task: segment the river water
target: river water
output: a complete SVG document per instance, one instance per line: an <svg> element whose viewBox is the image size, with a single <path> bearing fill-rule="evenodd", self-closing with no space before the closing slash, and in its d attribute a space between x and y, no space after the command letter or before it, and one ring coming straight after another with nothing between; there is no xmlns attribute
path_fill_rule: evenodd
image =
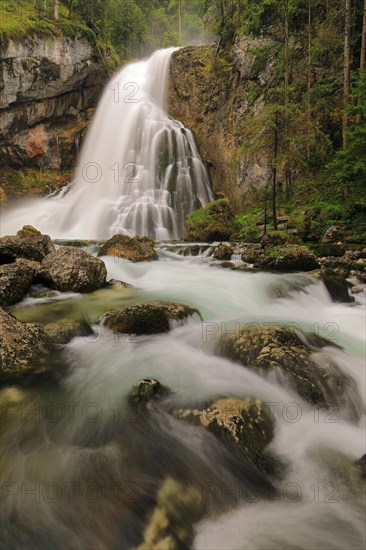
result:
<svg viewBox="0 0 366 550"><path fill-rule="evenodd" d="M138 547L163 482L168 478L176 483L168 502L178 510L178 523L184 528L192 521L182 503L189 500L192 489L208 504L209 516L195 520L193 548L202 550L275 549L361 549L365 546L364 505L364 483L354 462L365 453L365 306L362 296L353 304L333 304L323 284L304 274L281 275L227 270L215 265L207 254L194 257L178 255L176 246L160 246L158 262L132 264L117 258L105 257L109 277L125 281L133 287L98 291L90 295L64 295L55 300L29 298L12 309L19 320L53 322L64 315L85 317L94 322L94 335L71 340L54 359L55 380L40 385L2 390L2 542L4 548L51 549L121 549ZM303 333L317 333L331 341L325 352L357 384L357 394L346 395L342 406L325 409L310 406L284 381L263 377L253 370L217 356L217 344L228 333L254 324L290 325ZM286 467L277 479L266 479L246 462L236 462L222 444L200 427L191 426L156 407L147 418L130 412L126 399L134 383L143 378L155 378L173 390L172 407L199 407L217 397L260 398L273 412L274 438L269 448ZM142 337L115 335L96 321L112 304L127 305L158 298L194 306L201 312L203 322L197 316L166 334ZM351 421L348 411L356 409L358 419Z"/></svg>

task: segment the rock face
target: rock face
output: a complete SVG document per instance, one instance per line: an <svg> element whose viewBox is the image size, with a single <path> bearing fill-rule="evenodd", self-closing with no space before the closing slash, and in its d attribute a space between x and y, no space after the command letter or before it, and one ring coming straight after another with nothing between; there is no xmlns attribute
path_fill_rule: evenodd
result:
<svg viewBox="0 0 366 550"><path fill-rule="evenodd" d="M151 302L153 303L143 304L127 308L123 310L109 312L105 314L105 326L116 332L128 334L134 334L138 335L163 333L169 331L174 323L179 324L183 323L191 316L196 314L200 316L198 310L179 304L159 302Z"/></svg>
<svg viewBox="0 0 366 550"><path fill-rule="evenodd" d="M241 198L251 187L264 188L271 180L271 154L262 151L255 155L244 156L238 152L243 144L242 131L247 116L257 116L265 105L265 95L273 80L270 56L264 60L253 52L264 50L268 44L265 39L252 39L245 37L237 40L233 47L230 60L216 55L217 45L183 48L175 52L172 57L169 94L169 112L175 118L181 121L193 131L200 153L209 169L214 191L223 193L228 196L235 212L239 211L241 204Z"/></svg>
<svg viewBox="0 0 366 550"><path fill-rule="evenodd" d="M359 400L357 387L354 381L346 375L320 351L314 352L307 346L293 330L279 327L258 327L251 329L246 329L238 334L229 337L221 343L221 354L226 357L252 369L259 370L266 375L272 374L281 383L286 379L302 398L311 403L323 405L332 404L342 406L349 395L354 396L352 401L356 404ZM315 343L318 349L328 343L318 338ZM351 415L357 416L358 407L355 405L355 409L350 411Z"/></svg>
<svg viewBox="0 0 366 550"><path fill-rule="evenodd" d="M115 235L102 246L99 253L100 256L106 255L119 257L132 262L154 261L158 259L158 256L154 248L154 243L150 238L129 237L125 235Z"/></svg>
<svg viewBox="0 0 366 550"><path fill-rule="evenodd" d="M104 262L82 250L71 247L63 247L46 256L42 262L39 278L42 282L51 288L61 291L86 292L91 292L105 285L107 272Z"/></svg>
<svg viewBox="0 0 366 550"><path fill-rule="evenodd" d="M18 231L16 236L5 236L0 238L0 264L13 262L18 258L24 258L35 261L41 262L45 256L56 250L51 241L50 237L42 234L31 226L25 226L22 230Z"/></svg>
<svg viewBox="0 0 366 550"><path fill-rule="evenodd" d="M21 301L31 286L33 279L33 269L24 264L13 263L9 264L0 265L0 306L9 306Z"/></svg>
<svg viewBox="0 0 366 550"><path fill-rule="evenodd" d="M12 315L0 308L1 339L0 344L1 352L0 356L1 362L1 379L16 378L26 374L45 370L47 365L45 361L47 354L47 349L50 344L48 339L44 332L36 325L28 323L22 324Z"/></svg>
<svg viewBox="0 0 366 550"><path fill-rule="evenodd" d="M84 37L69 38L61 36L42 37L29 35L25 38L11 40L0 48L0 162L6 166L58 169L73 167L79 144L108 75L105 68L99 63L91 43Z"/></svg>

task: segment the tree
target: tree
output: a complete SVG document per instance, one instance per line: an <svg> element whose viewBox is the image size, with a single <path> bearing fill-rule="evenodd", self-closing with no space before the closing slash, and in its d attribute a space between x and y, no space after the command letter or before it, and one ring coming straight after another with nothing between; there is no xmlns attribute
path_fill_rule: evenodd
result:
<svg viewBox="0 0 366 550"><path fill-rule="evenodd" d="M345 4L344 40L344 84L343 88L344 100L343 129L343 148L345 149L347 145L348 112L350 89L350 78L351 56L351 0L344 0Z"/></svg>

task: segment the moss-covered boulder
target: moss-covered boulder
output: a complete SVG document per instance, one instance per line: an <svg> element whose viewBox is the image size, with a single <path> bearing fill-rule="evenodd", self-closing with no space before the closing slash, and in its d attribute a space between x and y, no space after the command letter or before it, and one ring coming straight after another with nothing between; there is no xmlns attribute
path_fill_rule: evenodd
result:
<svg viewBox="0 0 366 550"><path fill-rule="evenodd" d="M356 383L336 366L321 349L330 343L318 337L313 337L311 344L307 345L294 330L275 326L271 327L259 326L254 328L246 329L234 335L230 335L220 343L220 354L249 368L258 371L265 376L275 377L282 386L285 380L302 398L312 404L318 404L322 406L335 405L346 409L344 414L348 414L354 419L358 419L360 398Z"/></svg>
<svg viewBox="0 0 366 550"><path fill-rule="evenodd" d="M235 230L234 223L234 215L227 199L223 198L212 202L193 212L186 218L185 227L184 239L188 241L210 242L219 241L226 241L230 239Z"/></svg>
<svg viewBox="0 0 366 550"><path fill-rule="evenodd" d="M154 379L142 379L137 382L132 388L129 394L128 399L128 405L134 409L140 410L146 408L147 405L152 402L156 402L171 394L171 390L167 387L162 384L158 381Z"/></svg>
<svg viewBox="0 0 366 550"><path fill-rule="evenodd" d="M50 237L41 233L31 226L24 226L22 230L18 231L17 236L5 236L0 238L0 264L14 262L18 258L25 258L39 262L43 260L44 257L54 251L55 248L51 241Z"/></svg>
<svg viewBox="0 0 366 550"><path fill-rule="evenodd" d="M137 550L181 550L191 548L194 536L194 524L201 519L204 513L204 504L202 496L202 491L197 487L183 483L168 476L163 482L158 492L156 505L148 520L148 522L143 534L143 542L139 545Z"/></svg>
<svg viewBox="0 0 366 550"><path fill-rule="evenodd" d="M49 367L48 350L50 349L51 343L48 337L42 329L37 325L29 323L20 323L14 316L0 308L0 323L1 327L0 354L0 373L1 381L5 381L9 379L16 379L26 375L44 371Z"/></svg>
<svg viewBox="0 0 366 550"><path fill-rule="evenodd" d="M24 264L14 263L0 265L0 306L7 306L12 305L22 300L24 296L28 291L32 283L34 272L32 268Z"/></svg>
<svg viewBox="0 0 366 550"><path fill-rule="evenodd" d="M174 416L196 425L202 425L220 440L226 447L243 456L254 464L260 469L266 471L270 464L269 456L265 454L265 450L273 437L273 420L265 406L260 400L234 398L230 397L216 401L202 409L181 409L174 411Z"/></svg>
<svg viewBox="0 0 366 550"><path fill-rule="evenodd" d="M103 244L100 249L99 254L101 256L106 255L119 257L127 261L137 263L135 262L154 261L159 259L154 247L154 241L146 237L141 238L137 237L131 237L124 235L115 235Z"/></svg>
<svg viewBox="0 0 366 550"><path fill-rule="evenodd" d="M128 334L134 334L138 335L162 333L167 332L176 325L182 324L186 322L188 318L194 315L200 316L199 310L180 304L160 302L158 301L139 305L120 310L111 311L106 313L104 317L104 322L105 326L116 332Z"/></svg>
<svg viewBox="0 0 366 550"><path fill-rule="evenodd" d="M82 250L71 247L62 247L44 258L41 265L41 271L38 276L39 280L47 286L53 289L61 291L84 292L90 292L102 287L106 284L106 279L107 271L103 261Z"/></svg>
<svg viewBox="0 0 366 550"><path fill-rule="evenodd" d="M286 246L278 246L265 250L263 254L259 255L254 264L254 267L262 270L269 271L289 272L296 271L311 271L319 268L319 264L315 255L305 246L288 245Z"/></svg>

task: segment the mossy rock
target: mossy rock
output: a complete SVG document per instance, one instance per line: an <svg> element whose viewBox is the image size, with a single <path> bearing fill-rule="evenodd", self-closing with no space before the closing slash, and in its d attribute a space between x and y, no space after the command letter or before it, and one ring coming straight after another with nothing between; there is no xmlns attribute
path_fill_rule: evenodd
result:
<svg viewBox="0 0 366 550"><path fill-rule="evenodd" d="M210 242L219 241L226 241L230 239L234 232L234 215L228 200L224 198L212 202L193 212L186 218L184 239L188 241Z"/></svg>
<svg viewBox="0 0 366 550"><path fill-rule="evenodd" d="M120 333L141 335L148 334L154 334L168 332L176 324L184 324L190 316L197 315L201 318L199 310L180 304L161 302L158 301L139 305L120 310L107 312L104 317L104 322L105 326L116 332Z"/></svg>
<svg viewBox="0 0 366 550"><path fill-rule="evenodd" d="M297 271L311 271L319 268L319 263L315 255L306 246L296 246L289 245L287 246L279 246L268 249L265 250L263 254L258 257L253 267L263 270L268 271L290 272Z"/></svg>
<svg viewBox="0 0 366 550"><path fill-rule="evenodd" d="M13 262L18 258L25 258L30 260L39 262L43 260L45 256L55 251L55 248L51 241L50 237L41 233L31 226L24 226L22 230L18 231L16 236L5 236L0 238L0 263L9 263Z"/></svg>
<svg viewBox="0 0 366 550"><path fill-rule="evenodd" d="M207 429L227 447L240 456L244 456L261 470L266 471L271 468L271 459L264 451L273 438L273 420L262 401L249 398L245 399L231 397L218 400L208 405L203 409L183 409L175 410L173 414L177 418L187 421L195 425L202 425Z"/></svg>
<svg viewBox="0 0 366 550"><path fill-rule="evenodd" d="M344 414L353 420L358 420L360 398L357 385L353 379L342 371L321 349L331 344L327 341L313 335L308 335L306 344L294 330L278 326L269 327L259 326L255 328L245 329L234 335L229 335L219 344L219 351L221 355L246 367L259 372L265 376L275 377L282 386L287 379L288 386L293 389L306 401L313 405L318 404L325 407L336 406L344 409ZM348 405L352 400L352 406Z"/></svg>
<svg viewBox="0 0 366 550"><path fill-rule="evenodd" d="M112 256L119 257L128 261L133 262L154 261L159 259L154 247L154 241L147 237L131 237L124 235L115 235L100 247L99 256L107 255Z"/></svg>

